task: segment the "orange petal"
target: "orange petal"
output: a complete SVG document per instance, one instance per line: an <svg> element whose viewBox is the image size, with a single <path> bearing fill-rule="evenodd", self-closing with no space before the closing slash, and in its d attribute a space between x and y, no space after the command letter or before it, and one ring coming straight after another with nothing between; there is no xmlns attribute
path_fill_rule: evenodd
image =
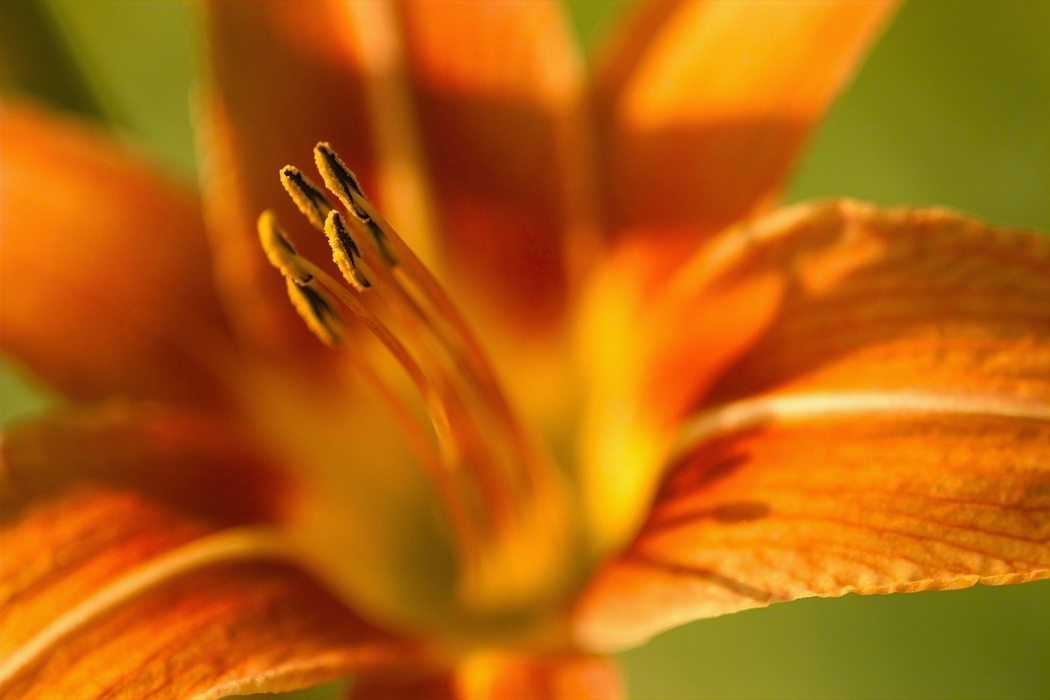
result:
<svg viewBox="0 0 1050 700"><path fill-rule="evenodd" d="M1041 419L980 415L946 415L901 412L878 415L770 418L706 441L671 473L642 532L628 550L599 573L584 596L576 622L581 642L595 649L630 647L665 629L693 620L803 597L951 589L973 585L1017 583L1050 576L1050 411Z"/></svg>
<svg viewBox="0 0 1050 700"><path fill-rule="evenodd" d="M214 292L200 213L190 193L152 173L97 131L26 105L7 101L2 104L0 166L4 174L0 196L3 237L0 257L0 346L61 391L80 399L96 399L115 393L211 406L224 402L226 394L218 379L233 355L228 335Z"/></svg>
<svg viewBox="0 0 1050 700"><path fill-rule="evenodd" d="M504 3L405 3L401 5L421 142L434 193L442 241L452 259L455 279L467 278L480 298L497 309L511 309L514 322L534 327L561 318L567 299L571 260L594 234L594 215L588 163L588 126L583 109L583 66L566 17L558 2Z"/></svg>
<svg viewBox="0 0 1050 700"><path fill-rule="evenodd" d="M458 669L457 682L459 697L465 700L499 700L503 698L514 698L522 700L615 700L625 696L622 675L614 660L586 654L566 654L556 656L484 655L469 659Z"/></svg>
<svg viewBox="0 0 1050 700"><path fill-rule="evenodd" d="M761 335L718 381L697 392L690 407L678 414L675 442L666 459L673 463L641 532L625 553L600 572L582 601L576 629L590 648L607 649L634 644L663 629L693 619L804 596L920 590L1031 580L1050 572L1050 470L1050 239L1036 234L995 228L947 211L880 210L846 201L787 209L714 239L670 284L655 307L688 309L725 294L774 276L785 290ZM643 392L653 412L660 413L660 392ZM713 333L710 352L719 353L725 339ZM660 353L649 357L655 367L666 368ZM689 366L672 363L688 383Z"/></svg>
<svg viewBox="0 0 1050 700"><path fill-rule="evenodd" d="M215 698L254 692L274 692L312 685L358 671L404 663L418 657L417 650L370 627L322 591L310 578L283 563L215 558L208 565L177 571L144 587L142 574L183 557L195 546L216 541L206 527L176 518L137 496L117 491L79 491L53 503L39 505L0 533L5 556L0 564L0 610L5 630L0 639L0 688L5 698L71 697L86 698Z"/></svg>
<svg viewBox="0 0 1050 700"><path fill-rule="evenodd" d="M375 164L362 63L345 12L334 2L241 1L206 2L205 13L210 63L205 90L201 128L206 153L205 192L206 213L221 289L241 334L256 345L274 352L293 351L310 358L329 354L308 331L287 300L284 279L268 264L257 239L256 220L265 209L272 209L292 236L299 251L317 263L331 262L332 255L324 235L313 230L301 216L279 183L279 170L287 164L308 165L317 142L328 141L355 171L367 189L375 183Z"/></svg>
<svg viewBox="0 0 1050 700"><path fill-rule="evenodd" d="M787 290L775 319L748 353L703 396L696 396L696 407L717 405L767 392L928 392L956 397L1045 407L1050 401L1050 238L1034 233L995 227L947 210L880 209L868 204L845 201L795 206L717 238L687 266L673 285L679 298L702 297L772 274L782 278Z"/></svg>
<svg viewBox="0 0 1050 700"><path fill-rule="evenodd" d="M662 470L663 461L680 418L717 378L760 338L775 316L784 294L784 282L774 274L759 275L704 295L666 293L656 299L647 288L650 281L642 270L649 248L644 245L621 246L620 253L605 265L595 285L589 290L582 328L582 364L588 371L588 403L582 433L582 470L584 504L593 546L599 556L619 548L640 526Z"/></svg>
<svg viewBox="0 0 1050 700"><path fill-rule="evenodd" d="M154 404L132 404L114 401L99 406L70 408L6 428L0 447L0 520L7 520L32 500L64 490L78 481L102 482L118 488L131 488L171 507L230 525L276 521L290 492L289 483L277 469L257 454L234 426L209 414L199 414Z"/></svg>
<svg viewBox="0 0 1050 700"><path fill-rule="evenodd" d="M623 680L618 667L613 660L587 654L568 654L553 656L533 656L501 654L482 654L467 658L452 672L429 676L397 675L371 675L356 682L351 696L352 700L366 700L373 698L416 700L554 700L615 700L624 697Z"/></svg>
<svg viewBox="0 0 1050 700"><path fill-rule="evenodd" d="M893 7L894 2L709 2L652 3L609 49L597 79L596 94L610 223L614 233L628 230L714 232L768 203L777 195L809 131L844 84Z"/></svg>

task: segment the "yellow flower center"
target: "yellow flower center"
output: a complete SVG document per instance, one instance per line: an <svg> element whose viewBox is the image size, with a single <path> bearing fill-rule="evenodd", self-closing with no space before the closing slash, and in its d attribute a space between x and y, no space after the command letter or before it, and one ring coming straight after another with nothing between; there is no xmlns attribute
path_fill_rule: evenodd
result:
<svg viewBox="0 0 1050 700"><path fill-rule="evenodd" d="M315 161L327 187L343 205L343 212L333 207L324 192L292 165L281 170L281 181L304 216L328 238L341 281L299 253L270 211L259 218L259 236L269 259L285 276L289 297L306 324L322 342L345 353L353 372L384 402L414 460L429 480L456 561L450 621L462 627L462 620L526 619L547 613L576 578L579 566L572 563L579 546L569 487L538 442L529 437L509 405L482 350L442 288L364 194L356 178L325 143L315 148ZM336 559L342 554L333 550L325 554Z"/></svg>

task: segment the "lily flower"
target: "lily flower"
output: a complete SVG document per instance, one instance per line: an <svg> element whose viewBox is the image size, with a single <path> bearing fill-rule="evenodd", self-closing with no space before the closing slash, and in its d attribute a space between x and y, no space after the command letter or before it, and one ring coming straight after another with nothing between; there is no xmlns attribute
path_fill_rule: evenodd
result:
<svg viewBox="0 0 1050 700"><path fill-rule="evenodd" d="M624 692L615 664L605 656L688 621L804 597L918 591L1027 581L1050 576L1050 239L1031 232L999 228L944 209L890 209L841 199L773 209L781 186L807 136L893 9L890 2L683 2L646 5L610 44L595 70L586 71L558 3L214 2L204 4L210 67L200 94L202 201L151 172L101 133L24 103L4 102L1 121L3 247L0 251L0 347L72 401L4 433L0 471L0 697L212 697L298 689L353 674L352 698L617 698Z"/></svg>

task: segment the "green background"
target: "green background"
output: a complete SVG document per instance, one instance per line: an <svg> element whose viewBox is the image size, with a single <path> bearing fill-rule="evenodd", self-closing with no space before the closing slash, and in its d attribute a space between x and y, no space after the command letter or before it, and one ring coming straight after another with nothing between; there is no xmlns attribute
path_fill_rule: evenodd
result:
<svg viewBox="0 0 1050 700"><path fill-rule="evenodd" d="M789 188L789 200L829 195L848 195L894 204L941 204L956 207L995 222L1050 230L1050 2L919 2L906 4L812 141ZM1050 582L1003 588L978 588L946 593L803 601L686 625L621 656L635 698L987 698L1050 697ZM192 182L195 169L188 105L194 73L193 9L182 2L49 0L38 6L6 0L0 13L0 42L9 46L0 65L0 83L33 92L113 124L125 138L178 177ZM37 411L53 399L6 366L0 367L0 421ZM577 30L586 43L593 43L626 3L575 2L570 5ZM336 686L295 697L334 697Z"/></svg>

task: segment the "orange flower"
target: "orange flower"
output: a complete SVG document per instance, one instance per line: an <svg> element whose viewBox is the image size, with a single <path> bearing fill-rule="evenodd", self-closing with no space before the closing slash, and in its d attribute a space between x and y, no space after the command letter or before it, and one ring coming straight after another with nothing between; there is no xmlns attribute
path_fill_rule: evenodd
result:
<svg viewBox="0 0 1050 700"><path fill-rule="evenodd" d="M805 596L924 590L1031 580L1050 573L1050 241L1031 233L995 228L944 210L889 210L842 200L767 212L801 144L890 10L890 3L656 3L635 17L588 81L557 4L272 2L208 3L211 73L203 91L202 140L207 157L203 207L86 128L21 104L3 103L0 346L76 403L8 430L1 447L0 692L4 697L210 697L302 687L355 673L354 697L617 697L617 670L599 654L628 647L678 623ZM297 163L314 152L328 196Z"/></svg>

